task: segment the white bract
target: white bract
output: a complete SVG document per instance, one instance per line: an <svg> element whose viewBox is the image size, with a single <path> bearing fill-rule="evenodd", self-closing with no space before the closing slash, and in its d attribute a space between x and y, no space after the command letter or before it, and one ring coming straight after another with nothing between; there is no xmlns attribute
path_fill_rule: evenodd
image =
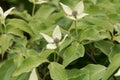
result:
<svg viewBox="0 0 120 80"><path fill-rule="evenodd" d="M28 0L34 4L42 4L48 2L45 0Z"/></svg>
<svg viewBox="0 0 120 80"><path fill-rule="evenodd" d="M29 79L30 80L38 80L37 74L35 68L34 68L31 73Z"/></svg>
<svg viewBox="0 0 120 80"><path fill-rule="evenodd" d="M120 76L120 69L113 75L116 76Z"/></svg>
<svg viewBox="0 0 120 80"><path fill-rule="evenodd" d="M46 46L47 49L56 49L57 47L58 46L62 44L68 35L66 34L62 40L61 41L62 36L59 26L57 25L53 32L52 37L49 36L43 33L40 33L48 43Z"/></svg>
<svg viewBox="0 0 120 80"><path fill-rule="evenodd" d="M4 22L6 18L15 7L13 7L4 12L2 8L0 6L0 19L1 23L5 23Z"/></svg>
<svg viewBox="0 0 120 80"><path fill-rule="evenodd" d="M81 19L82 18L86 16L87 15L89 14L85 13L84 12L84 5L82 0L75 6L75 8L73 10L68 6L62 3L59 4L61 5L63 9L66 14L67 17L73 20Z"/></svg>

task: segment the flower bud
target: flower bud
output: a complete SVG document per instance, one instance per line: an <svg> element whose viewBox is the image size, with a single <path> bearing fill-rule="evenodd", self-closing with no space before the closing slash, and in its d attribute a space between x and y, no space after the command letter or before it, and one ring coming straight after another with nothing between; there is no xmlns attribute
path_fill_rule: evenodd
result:
<svg viewBox="0 0 120 80"><path fill-rule="evenodd" d="M54 41L56 44L60 42L61 41L57 38L55 38Z"/></svg>
<svg viewBox="0 0 120 80"><path fill-rule="evenodd" d="M74 10L73 9L72 14L76 19L76 17L78 13L77 11Z"/></svg>

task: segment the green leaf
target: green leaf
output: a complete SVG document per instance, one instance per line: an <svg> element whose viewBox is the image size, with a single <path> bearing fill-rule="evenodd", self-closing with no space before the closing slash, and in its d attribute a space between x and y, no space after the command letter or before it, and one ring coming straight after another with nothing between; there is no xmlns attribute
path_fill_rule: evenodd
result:
<svg viewBox="0 0 120 80"><path fill-rule="evenodd" d="M21 54L23 53L18 53L14 59L14 62L17 67L19 67L23 61L24 59L23 55Z"/></svg>
<svg viewBox="0 0 120 80"><path fill-rule="evenodd" d="M103 2L98 5L100 7L104 9L104 11L108 12L109 14L112 13L116 13L116 6L113 2L106 0L103 1ZM110 6L107 6L108 5Z"/></svg>
<svg viewBox="0 0 120 80"><path fill-rule="evenodd" d="M27 40L25 36L24 38L16 37L14 35L13 42L15 42L12 44L11 49L9 50L9 53L11 53L11 54L15 54L15 53L22 53L22 55L26 57L24 54L24 52L26 50L27 43L28 43ZM14 44L15 43L15 44Z"/></svg>
<svg viewBox="0 0 120 80"><path fill-rule="evenodd" d="M97 2L97 0L90 0L94 3L92 4L96 4Z"/></svg>
<svg viewBox="0 0 120 80"><path fill-rule="evenodd" d="M66 70L67 74L69 79L67 80L74 80L72 79L76 80L74 79L77 78L79 75L80 77L80 73L82 75L80 72L80 71L81 70L77 69L74 68L70 70ZM84 77L83 78L84 80ZM85 78L85 80L86 80L86 79Z"/></svg>
<svg viewBox="0 0 120 80"><path fill-rule="evenodd" d="M49 3L54 5L57 6L59 5L59 1L61 0L56 0L52 1L49 1Z"/></svg>
<svg viewBox="0 0 120 80"><path fill-rule="evenodd" d="M95 47L99 49L106 55L109 57L111 50L112 47L114 46L112 42L103 40L95 42Z"/></svg>
<svg viewBox="0 0 120 80"><path fill-rule="evenodd" d="M89 16L88 18L85 19L88 24L87 24L88 28L94 28L98 30L103 30L104 31L108 30L108 31L113 32L113 25L110 24L109 21L107 21L106 17L103 16L106 16L106 14L105 13L103 14L103 12L101 13L101 11L97 11L99 8L97 8L98 6L94 6L95 8L97 8L97 9L94 10L94 8L93 11L95 11L95 13L93 14L93 12L91 13L91 11L90 11L91 14L90 14L91 16ZM93 6L91 8L93 8ZM94 15L93 17L92 15ZM96 12L98 12L96 13ZM98 14L100 14L98 15ZM103 15L101 16L101 15ZM90 26L91 25L91 27ZM94 26L96 26L94 27ZM100 28L98 29L98 28ZM97 15L96 15L97 14ZM97 17L96 17L97 16Z"/></svg>
<svg viewBox="0 0 120 80"><path fill-rule="evenodd" d="M29 24L34 33L38 35L39 34L41 30L43 30L47 29L47 28L43 22L38 18L34 18L36 19L31 19L33 20L29 21Z"/></svg>
<svg viewBox="0 0 120 80"><path fill-rule="evenodd" d="M13 11L12 15L13 14L14 15L27 21L30 21L31 19L30 13L29 15L27 11L20 12L16 11Z"/></svg>
<svg viewBox="0 0 120 80"><path fill-rule="evenodd" d="M13 76L17 76L25 72L28 72L32 70L32 69L45 62L47 62L49 61L45 58L41 56L33 56L26 58L23 62L15 71L13 75Z"/></svg>
<svg viewBox="0 0 120 80"><path fill-rule="evenodd" d="M0 68L0 80L13 80L12 76L11 78L13 71L14 73L15 68L16 68L14 64L13 59L9 59L11 60L6 60Z"/></svg>
<svg viewBox="0 0 120 80"><path fill-rule="evenodd" d="M61 17L61 18L57 20L57 24L59 25L64 29L68 30L72 24L73 21L65 17ZM63 25L63 23L64 23L64 24Z"/></svg>
<svg viewBox="0 0 120 80"><path fill-rule="evenodd" d="M79 70L78 69L68 70L67 71L69 79L70 80L100 80L101 78L104 74L102 73L104 73L106 69L107 68L101 65L90 64L88 65L83 68Z"/></svg>
<svg viewBox="0 0 120 80"><path fill-rule="evenodd" d="M116 36L112 39L118 42L119 44L120 42L120 36Z"/></svg>
<svg viewBox="0 0 120 80"><path fill-rule="evenodd" d="M115 45L110 41L105 40L107 41L103 40L101 40L103 41L99 41L95 42L95 47L101 50L108 58L111 63L111 58L113 57L115 53L112 51L116 51L117 48L117 52L119 49L118 46L116 49ZM119 51L119 52L120 52L120 51Z"/></svg>
<svg viewBox="0 0 120 80"><path fill-rule="evenodd" d="M112 58L111 62L106 71L102 79L103 80L108 80L111 76L120 66L120 53L118 54L117 54Z"/></svg>
<svg viewBox="0 0 120 80"><path fill-rule="evenodd" d="M61 52L64 48L65 48L72 43L72 40L67 38L62 44L59 48Z"/></svg>
<svg viewBox="0 0 120 80"><path fill-rule="evenodd" d="M11 43L11 39L10 35L4 34L0 37L0 40L1 52L3 58L4 56L5 51L9 48L9 47Z"/></svg>
<svg viewBox="0 0 120 80"><path fill-rule="evenodd" d="M29 25L23 20L19 19L10 19L7 24L7 27L11 27L22 30L23 31L30 34L32 37L33 33L33 32Z"/></svg>
<svg viewBox="0 0 120 80"><path fill-rule="evenodd" d="M112 60L112 57L115 57L113 56L117 54L120 53L120 44L116 44L111 48L110 57Z"/></svg>
<svg viewBox="0 0 120 80"><path fill-rule="evenodd" d="M29 57L38 55L38 52L36 50L32 49L28 49L22 54L26 57ZM40 52L40 54L41 54L41 53Z"/></svg>
<svg viewBox="0 0 120 80"><path fill-rule="evenodd" d="M55 62L51 62L48 67L50 71L50 75L53 80L68 80L66 70L65 72L64 66L60 64Z"/></svg>
<svg viewBox="0 0 120 80"><path fill-rule="evenodd" d="M11 34L22 37L23 39L24 36L22 31L16 28L13 28L13 26L9 26L7 29L7 33Z"/></svg>
<svg viewBox="0 0 120 80"><path fill-rule="evenodd" d="M54 12L48 17L50 18L44 21L44 22L46 26L49 26L54 24L55 22L56 24L61 26L59 23L59 22L61 18L62 15L63 17L63 13L61 12ZM68 24L68 21L64 20L67 22L64 22ZM62 24L65 25L67 24ZM46 22L47 22L47 23L46 24ZM65 27L65 26L64 25L64 27Z"/></svg>
<svg viewBox="0 0 120 80"><path fill-rule="evenodd" d="M43 7L42 5L36 13L34 17L35 18L39 18L43 21L45 21L47 18L48 20L48 18L55 10L55 8L49 5L43 5ZM41 15L43 16L40 16Z"/></svg>
<svg viewBox="0 0 120 80"><path fill-rule="evenodd" d="M79 58L79 57L83 57L84 55L85 50L83 45L76 42L73 42L71 46L67 48L63 54L63 65L66 66L73 61Z"/></svg>
<svg viewBox="0 0 120 80"><path fill-rule="evenodd" d="M34 68L31 73L29 79L30 80L38 80L37 73L36 74L36 69Z"/></svg>
<svg viewBox="0 0 120 80"><path fill-rule="evenodd" d="M28 73L24 73L19 76L17 76L15 80L26 80L27 79L28 80L30 74Z"/></svg>
<svg viewBox="0 0 120 80"><path fill-rule="evenodd" d="M37 38L41 36L39 35L40 32L50 33L51 31L53 31L54 27L53 24L49 24L49 25L47 25L48 23L45 22L49 22L45 20L41 20L40 18L35 18L31 20L30 22L28 23L34 33L37 35L34 35L34 38L38 37ZM44 23L43 21L45 21ZM46 26L47 25L47 26ZM55 26L56 26L56 25Z"/></svg>
<svg viewBox="0 0 120 80"><path fill-rule="evenodd" d="M25 48L28 42L26 37L22 38L16 37L14 37L14 41L16 42L16 45L19 45L23 47L24 48Z"/></svg>
<svg viewBox="0 0 120 80"><path fill-rule="evenodd" d="M53 50L48 49L50 50L45 50L40 53L39 56L41 56L45 58L46 58L55 51Z"/></svg>
<svg viewBox="0 0 120 80"><path fill-rule="evenodd" d="M87 40L96 41L101 40L106 38L110 39L110 34L106 32L107 33L100 32L99 30L95 29L95 27L91 28L87 28L84 30L83 31L82 33L81 31L80 40L80 41Z"/></svg>
<svg viewBox="0 0 120 80"><path fill-rule="evenodd" d="M115 25L114 26L115 32L116 30L119 34L120 32L120 24L118 23Z"/></svg>

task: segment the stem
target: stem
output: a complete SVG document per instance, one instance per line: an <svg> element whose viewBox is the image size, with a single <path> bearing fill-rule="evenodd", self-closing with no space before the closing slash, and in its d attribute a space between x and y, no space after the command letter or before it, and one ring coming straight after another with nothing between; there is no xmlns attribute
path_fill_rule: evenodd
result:
<svg viewBox="0 0 120 80"><path fill-rule="evenodd" d="M57 43L57 49L55 50L56 56L56 62L60 61L59 60L59 45Z"/></svg>
<svg viewBox="0 0 120 80"><path fill-rule="evenodd" d="M4 22L3 25L5 29L5 34L6 32L6 26Z"/></svg>
<svg viewBox="0 0 120 80"><path fill-rule="evenodd" d="M1 28L1 34L3 34L3 31L1 26L0 30Z"/></svg>
<svg viewBox="0 0 120 80"><path fill-rule="evenodd" d="M59 52L59 47L57 43L56 46L57 44L57 49L55 49L54 58L54 62L58 62L59 60L59 54L58 56Z"/></svg>
<svg viewBox="0 0 120 80"><path fill-rule="evenodd" d="M111 21L109 17L107 15L107 19L106 17L108 23L112 26L116 25ZM109 31L111 35L111 41L114 36L114 31L111 32Z"/></svg>
<svg viewBox="0 0 120 80"><path fill-rule="evenodd" d="M33 4L32 15L33 17L35 13L35 8L36 6L34 2Z"/></svg>
<svg viewBox="0 0 120 80"><path fill-rule="evenodd" d="M94 45L90 44L91 50L90 48L90 52L86 52L86 53L94 63L98 63L97 62L93 54L94 50L94 48L92 46Z"/></svg>
<svg viewBox="0 0 120 80"><path fill-rule="evenodd" d="M42 54L45 50L45 46L41 51Z"/></svg>
<svg viewBox="0 0 120 80"><path fill-rule="evenodd" d="M74 21L75 25L76 36L78 37L78 33L77 26L77 20Z"/></svg>
<svg viewBox="0 0 120 80"><path fill-rule="evenodd" d="M56 51L57 56L56 57L56 62L60 61L59 60L58 52Z"/></svg>
<svg viewBox="0 0 120 80"><path fill-rule="evenodd" d="M91 53L89 54L90 53L86 53L94 63L98 63L97 62L94 57Z"/></svg>
<svg viewBox="0 0 120 80"><path fill-rule="evenodd" d="M112 79L117 80L115 76L112 77L114 78Z"/></svg>
<svg viewBox="0 0 120 80"><path fill-rule="evenodd" d="M54 53L54 62L56 62L56 53Z"/></svg>
<svg viewBox="0 0 120 80"><path fill-rule="evenodd" d="M43 80L46 80L44 79L48 76L46 75L49 75L49 71L44 75Z"/></svg>

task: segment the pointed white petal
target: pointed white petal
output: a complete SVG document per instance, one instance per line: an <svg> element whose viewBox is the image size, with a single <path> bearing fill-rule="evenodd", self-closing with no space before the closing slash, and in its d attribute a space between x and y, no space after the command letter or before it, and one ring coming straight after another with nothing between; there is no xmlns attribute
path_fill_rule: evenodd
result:
<svg viewBox="0 0 120 80"><path fill-rule="evenodd" d="M34 3L38 4L42 4L48 2L45 0L39 0Z"/></svg>
<svg viewBox="0 0 120 80"><path fill-rule="evenodd" d="M120 68L115 74L114 76L120 76Z"/></svg>
<svg viewBox="0 0 120 80"><path fill-rule="evenodd" d="M40 33L48 43L53 43L54 42L53 38L43 33Z"/></svg>
<svg viewBox="0 0 120 80"><path fill-rule="evenodd" d="M41 2L37 2L34 4L40 4L47 3L47 1L43 1Z"/></svg>
<svg viewBox="0 0 120 80"><path fill-rule="evenodd" d="M35 4L35 0L30 0L28 1Z"/></svg>
<svg viewBox="0 0 120 80"><path fill-rule="evenodd" d="M4 15L5 19L6 17L15 7L13 7L11 8L6 11L5 11Z"/></svg>
<svg viewBox="0 0 120 80"><path fill-rule="evenodd" d="M45 1L47 0L36 0L36 2L40 2Z"/></svg>
<svg viewBox="0 0 120 80"><path fill-rule="evenodd" d="M78 14L83 13L84 9L84 7L83 0L82 0L75 6L74 10L78 12Z"/></svg>
<svg viewBox="0 0 120 80"><path fill-rule="evenodd" d="M84 13L77 15L77 19L80 19L88 15L87 13Z"/></svg>
<svg viewBox="0 0 120 80"><path fill-rule="evenodd" d="M68 34L66 34L63 39L59 44L60 45L63 43L68 36Z"/></svg>
<svg viewBox="0 0 120 80"><path fill-rule="evenodd" d="M72 11L71 8L66 5L65 5L62 3L59 4L61 5L63 9L67 16L68 15L72 15Z"/></svg>
<svg viewBox="0 0 120 80"><path fill-rule="evenodd" d="M60 40L61 40L62 35L60 29L58 25L57 25L54 30L53 33L53 39L57 39L56 38Z"/></svg>
<svg viewBox="0 0 120 80"><path fill-rule="evenodd" d="M46 48L49 49L56 49L57 48L56 44L47 44Z"/></svg>
<svg viewBox="0 0 120 80"><path fill-rule="evenodd" d="M31 73L29 79L30 80L38 80L38 78L36 73L35 68L34 68Z"/></svg>
<svg viewBox="0 0 120 80"><path fill-rule="evenodd" d="M3 14L3 10L0 6L0 16L4 15Z"/></svg>
<svg viewBox="0 0 120 80"><path fill-rule="evenodd" d="M76 20L74 16L65 16L68 18L72 20Z"/></svg>

